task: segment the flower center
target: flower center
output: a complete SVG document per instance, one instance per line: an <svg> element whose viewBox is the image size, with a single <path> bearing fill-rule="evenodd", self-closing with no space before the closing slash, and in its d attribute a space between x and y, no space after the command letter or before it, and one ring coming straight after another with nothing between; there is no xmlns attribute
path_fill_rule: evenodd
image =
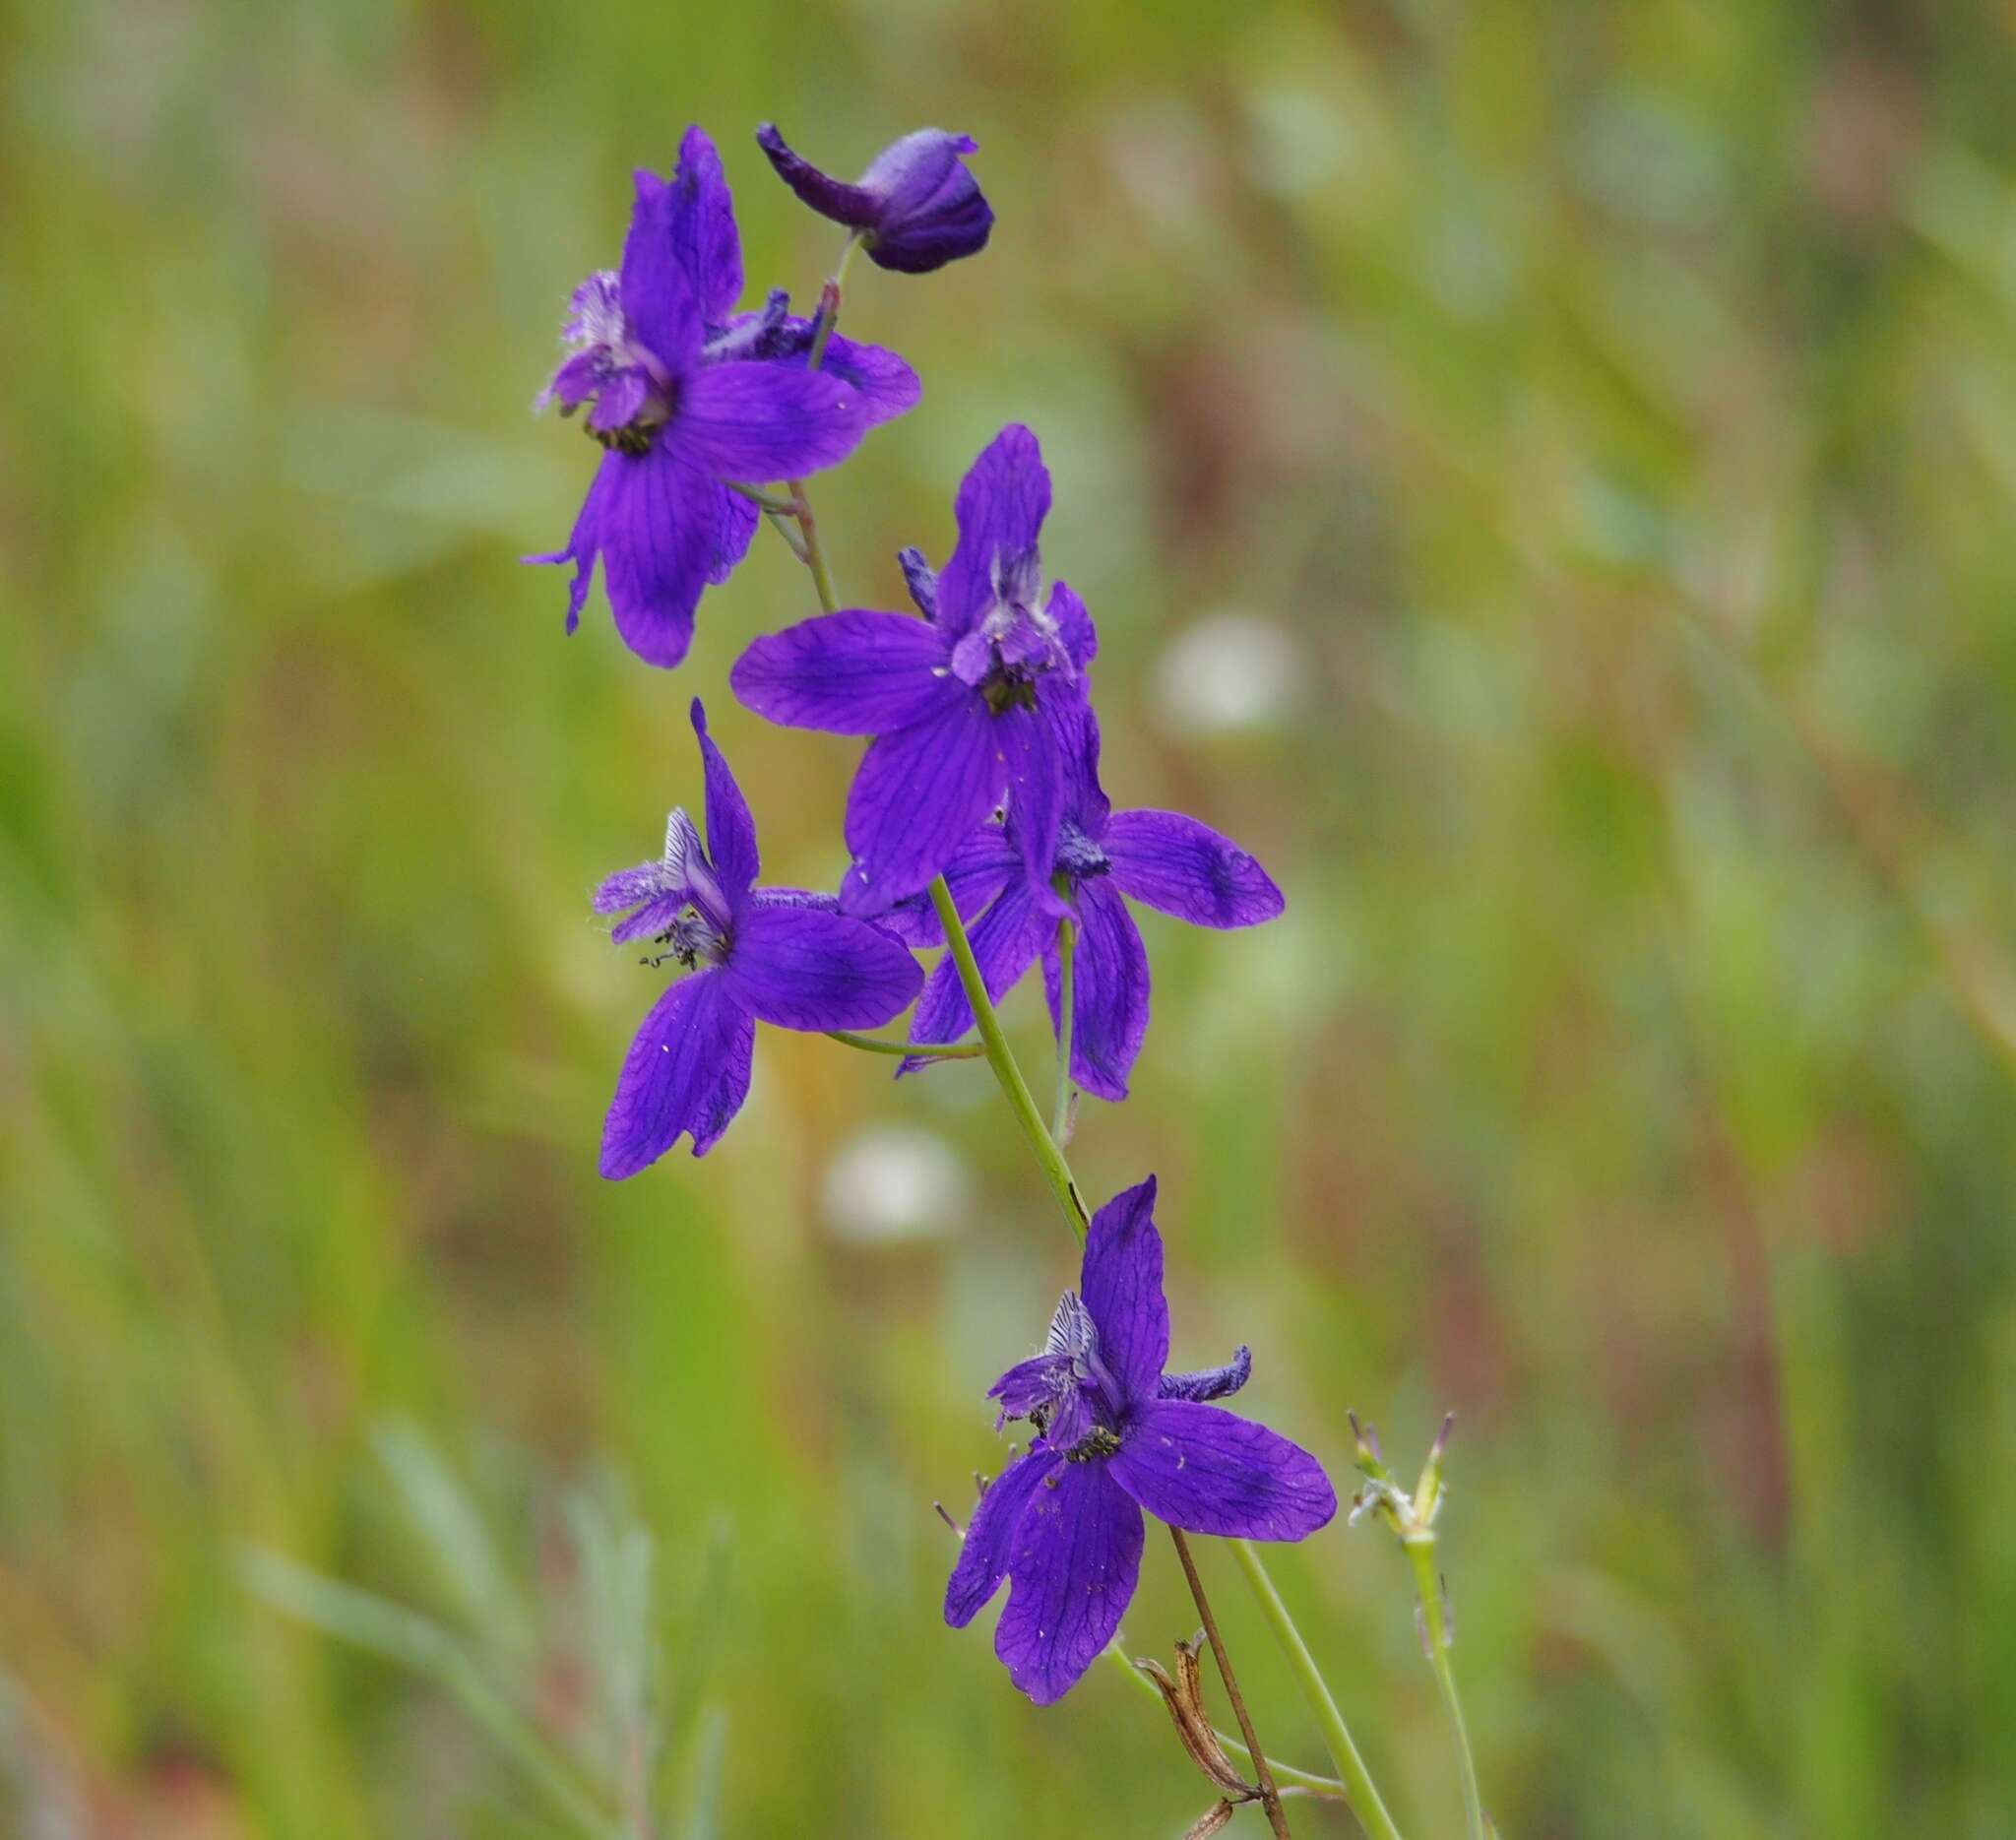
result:
<svg viewBox="0 0 2016 1840"><path fill-rule="evenodd" d="M697 907L689 906L662 931L654 936L654 941L666 949L641 962L654 968L672 958L690 972L703 963L714 965L725 963L731 948L731 939L725 930L714 924Z"/></svg>
<svg viewBox="0 0 2016 1840"><path fill-rule="evenodd" d="M1110 873L1110 862L1103 851L1076 824L1067 819L1061 824L1055 863L1056 869L1077 881Z"/></svg>

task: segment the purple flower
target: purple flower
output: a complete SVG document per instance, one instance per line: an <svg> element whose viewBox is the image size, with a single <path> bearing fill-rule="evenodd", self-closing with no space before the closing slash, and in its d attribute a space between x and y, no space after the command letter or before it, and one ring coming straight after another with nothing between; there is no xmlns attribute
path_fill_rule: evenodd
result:
<svg viewBox="0 0 2016 1840"><path fill-rule="evenodd" d="M670 813L662 858L609 876L592 897L596 912L621 915L610 935L618 943L649 936L666 949L647 964L673 958L694 974L670 984L654 1006L630 1047L605 1122L599 1167L604 1177L620 1180L647 1167L689 1133L694 1156L704 1155L722 1135L747 1096L756 1020L801 1031L871 1028L890 1021L914 999L922 978L908 949L880 928L837 914L831 897L753 886L760 864L753 821L728 766L708 733L702 704L691 705L705 776L706 846L683 808Z"/></svg>
<svg viewBox="0 0 2016 1840"><path fill-rule="evenodd" d="M844 834L855 860L841 888L843 911L873 915L928 885L976 826L1012 792L1026 863L1040 882L1054 858L1070 749L1097 635L1077 594L1060 580L1041 592L1037 541L1052 493L1035 435L1011 424L978 456L957 497L958 541L942 575L935 577L913 551L905 571L924 618L858 608L813 618L751 644L733 667L730 683L743 704L783 725L874 737L852 782Z"/></svg>
<svg viewBox="0 0 2016 1840"><path fill-rule="evenodd" d="M1070 770L1055 850L1045 872L1032 877L1018 835L1019 817L1011 801L1004 822L987 822L971 835L943 871L963 919L978 914L970 935L990 997L999 1000L1040 954L1054 1030L1062 1006L1057 916L1044 901L1060 885L1075 908L1077 931L1073 964L1072 1078L1085 1090L1109 1101L1122 1100L1150 1019L1150 976L1145 947L1122 895L1195 924L1227 929L1268 921L1284 910L1283 895L1256 859L1204 823L1178 813L1149 809L1112 812L1099 781L1100 730L1096 714L1087 707ZM952 1043L974 1027L973 1015L949 953L935 966L914 1018L911 1042ZM915 946L941 945L944 937L929 904L913 901L894 909L884 922ZM914 1072L934 1062L912 1058L898 1071Z"/></svg>
<svg viewBox="0 0 2016 1840"><path fill-rule="evenodd" d="M944 1616L951 1626L963 1628L1009 1578L1012 1594L996 1627L995 1649L1015 1685L1040 1704L1051 1703L1071 1687L1111 1639L1135 1588L1144 1539L1143 1509L1188 1532L1266 1541L1298 1541L1326 1525L1338 1507L1334 1490L1315 1457L1267 1428L1205 1402L1243 1385L1251 1363L1245 1349L1228 1368L1193 1375L1165 1375L1169 1336L1162 1241L1153 1220L1156 1185L1153 1177L1109 1201L1090 1223L1079 1289L1060 1301L1042 1353L1010 1368L989 1391L1006 1420L1029 1418L1039 1435L982 1494L947 1587Z"/></svg>
<svg viewBox="0 0 2016 1840"><path fill-rule="evenodd" d="M981 249L988 239L994 215L963 159L978 150L973 139L931 128L912 133L881 152L854 185L836 180L794 154L772 123L760 126L756 138L779 174L811 210L858 232L869 259L887 270L924 274Z"/></svg>
<svg viewBox="0 0 2016 1840"><path fill-rule="evenodd" d="M683 137L678 167L668 182L641 170L621 272L598 272L575 290L563 337L573 349L540 397L570 414L590 403L585 427L606 449L565 548L528 560L574 565L566 626L574 631L598 558L618 630L633 653L665 668L681 663L690 645L697 602L706 585L725 581L747 550L759 518L756 507L723 481L766 481L817 471L845 459L868 427L915 402L917 381L899 356L838 340L821 374L803 368L810 330L790 317L780 293L758 314L734 315L743 270L732 206L714 144L695 126Z"/></svg>

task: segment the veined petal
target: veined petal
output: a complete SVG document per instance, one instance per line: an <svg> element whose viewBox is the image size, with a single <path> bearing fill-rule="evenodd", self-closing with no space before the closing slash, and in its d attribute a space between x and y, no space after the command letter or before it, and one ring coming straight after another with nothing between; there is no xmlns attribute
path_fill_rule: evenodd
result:
<svg viewBox="0 0 2016 1840"><path fill-rule="evenodd" d="M691 642L697 601L704 589L719 528L714 482L676 457L660 441L642 455L606 454L598 476L598 505L596 539L600 551L605 588L618 630L627 646L646 662L668 669L682 662Z"/></svg>
<svg viewBox="0 0 2016 1840"><path fill-rule="evenodd" d="M938 623L955 638L964 636L993 603L993 569L997 556L1011 561L1034 551L1051 501L1051 484L1036 436L1025 425L1010 424L980 453L961 483L955 507L960 537L938 582Z"/></svg>
<svg viewBox="0 0 2016 1840"><path fill-rule="evenodd" d="M970 929L970 939L989 999L997 1002L1018 982L1042 947L1044 936L1056 923L1040 910L1027 882L1015 881ZM932 970L914 1019L909 1039L913 1044L950 1044L958 1041L975 1026L975 1017L949 951ZM898 1067L899 1076L936 1064L930 1057L909 1057Z"/></svg>
<svg viewBox="0 0 2016 1840"><path fill-rule="evenodd" d="M622 261L619 288L623 316L633 337L647 349L671 379L682 374L698 354L703 335L701 307L682 261L672 224L674 189L647 170L635 173L636 197Z"/></svg>
<svg viewBox="0 0 2016 1840"><path fill-rule="evenodd" d="M753 499L718 483L718 533L715 552L708 571L708 582L716 586L724 583L744 558L753 540L760 519L759 509Z"/></svg>
<svg viewBox="0 0 2016 1840"><path fill-rule="evenodd" d="M1145 1040L1150 1014L1150 973L1146 951L1133 919L1108 878L1080 883L1074 962L1072 1078L1088 1092L1113 1103L1126 1099L1131 1068ZM1061 967L1054 942L1045 949L1045 985L1054 1031L1059 1027Z"/></svg>
<svg viewBox="0 0 2016 1840"><path fill-rule="evenodd" d="M1064 1458L1039 1442L995 1479L982 1493L967 1529L961 1553L947 1585L944 1614L946 1622L954 1628L965 1627L993 1595L1006 1576L1015 1530L1033 1493L1047 1477L1063 1465Z"/></svg>
<svg viewBox="0 0 2016 1840"><path fill-rule="evenodd" d="M1082 599L1062 579L1052 583L1046 606L1047 615L1057 624L1060 641L1080 673L1089 668L1097 656L1098 644L1096 626Z"/></svg>
<svg viewBox="0 0 2016 1840"><path fill-rule="evenodd" d="M724 973L738 1003L764 1022L803 1031L875 1028L889 1021L915 999L923 973L905 946L870 923L807 907L768 907L755 904L740 914Z"/></svg>
<svg viewBox="0 0 2016 1840"><path fill-rule="evenodd" d="M580 613L591 586L601 544L602 516L611 500L618 495L619 469L628 463L625 456L605 454L591 481L565 549L523 557L525 563L538 565L572 563L575 571L570 585L565 630L570 635L578 628ZM690 608L687 631L690 640Z"/></svg>
<svg viewBox="0 0 2016 1840"><path fill-rule="evenodd" d="M944 644L930 624L896 613L854 609L812 618L751 643L730 670L730 685L742 704L778 724L846 734L875 734L908 728L928 720L967 698L966 689L944 672Z"/></svg>
<svg viewBox="0 0 2016 1840"><path fill-rule="evenodd" d="M1028 875L1043 905L1059 916L1068 910L1050 886L1069 785L1066 763L1068 751L1074 751L1084 703L1077 689L1047 680L1040 686L1036 708L1009 708L992 720L1007 770L1012 818L1011 832Z"/></svg>
<svg viewBox="0 0 2016 1840"><path fill-rule="evenodd" d="M927 885L999 802L1007 781L990 717L979 699L964 696L925 722L880 735L866 751L851 787L844 833L855 859L841 888L842 910L858 915L874 914Z"/></svg>
<svg viewBox="0 0 2016 1840"><path fill-rule="evenodd" d="M996 1627L995 1648L1014 1684L1038 1704L1053 1703L1078 1681L1110 1640L1135 1591L1145 1532L1139 1508L1106 1473L1105 1462L1064 1463L1034 1490L1007 1542L1011 1599Z"/></svg>
<svg viewBox="0 0 2016 1840"><path fill-rule="evenodd" d="M705 786L708 857L731 914L741 906L760 871L760 854L752 815L727 763L709 733L703 704L695 697L689 712L702 756Z"/></svg>
<svg viewBox="0 0 2016 1840"><path fill-rule="evenodd" d="M1065 788L1063 815L1088 838L1096 842L1102 839L1110 813L1110 804L1102 789L1099 775L1102 736L1099 720L1089 701L1078 703L1076 730L1062 740Z"/></svg>
<svg viewBox="0 0 2016 1840"><path fill-rule="evenodd" d="M628 1051L604 1125L599 1169L607 1179L621 1179L641 1171L671 1149L681 1134L691 1134L694 1156L704 1155L726 1127L746 1097L754 1024L729 997L720 973L710 969L671 984L653 1006Z"/></svg>
<svg viewBox="0 0 2016 1840"><path fill-rule="evenodd" d="M1112 814L1100 841L1110 861L1113 881L1129 896L1169 915L1199 925L1230 929L1272 920L1284 912L1284 896L1257 860L1226 837L1193 818L1175 812L1142 809Z"/></svg>
<svg viewBox="0 0 2016 1840"><path fill-rule="evenodd" d="M743 286L742 261L732 201L717 147L698 125L688 127L681 142L678 164L668 188L666 215L668 231L679 262L707 324L719 325L732 312Z"/></svg>
<svg viewBox="0 0 2016 1840"><path fill-rule="evenodd" d="M1110 1477L1140 1505L1171 1525L1200 1534L1269 1541L1299 1541L1328 1523L1337 1510L1337 1495L1314 1456L1266 1428L1217 1407L1183 1400L1162 1400L1140 1407L1123 1429L1120 1448L1109 1460Z"/></svg>
<svg viewBox="0 0 2016 1840"><path fill-rule="evenodd" d="M852 228L866 228L875 224L883 203L880 194L834 179L791 150L774 124L762 123L757 130L757 141L781 178L812 211Z"/></svg>
<svg viewBox="0 0 2016 1840"><path fill-rule="evenodd" d="M961 920L968 922L1024 872L1020 857L1007 839L1003 827L990 821L972 834L942 870ZM938 947L947 943L928 891L904 899L878 918L878 922L915 947Z"/></svg>
<svg viewBox="0 0 2016 1840"><path fill-rule="evenodd" d="M914 369L898 352L836 334L828 342L822 368L848 384L862 399L869 426L877 426L908 412L919 402L923 389Z"/></svg>
<svg viewBox="0 0 2016 1840"><path fill-rule="evenodd" d="M1168 1349L1169 1319L1164 1288L1164 1247L1153 1215L1157 1192L1156 1178L1152 1176L1115 1196L1096 1212L1086 1237L1080 1294L1097 1331L1100 1358L1128 1402L1156 1399Z"/></svg>
<svg viewBox="0 0 2016 1840"><path fill-rule="evenodd" d="M673 444L684 459L717 477L765 482L817 472L844 460L859 442L868 422L863 400L836 377L755 359L705 365L682 379L675 412L659 439Z"/></svg>

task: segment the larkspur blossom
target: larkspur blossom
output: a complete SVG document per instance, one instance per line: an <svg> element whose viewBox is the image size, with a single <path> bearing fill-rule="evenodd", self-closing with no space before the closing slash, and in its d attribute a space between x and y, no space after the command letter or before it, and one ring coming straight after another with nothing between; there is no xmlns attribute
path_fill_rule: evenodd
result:
<svg viewBox="0 0 2016 1840"><path fill-rule="evenodd" d="M1227 930L1261 923L1284 912L1282 893L1257 860L1225 836L1183 813L1151 809L1112 811L1099 780L1101 737L1097 715L1086 708L1070 771L1056 849L1047 874L1033 879L1020 845L1015 807L974 831L944 870L961 917L978 916L970 937L990 997L999 1000L1040 956L1053 1028L1061 1013L1059 920L1043 898L1060 887L1075 909L1071 1077L1085 1090L1109 1101L1123 1100L1150 1019L1150 974L1146 950L1123 896L1194 924ZM928 978L909 1038L915 1043L954 1043L974 1027L973 1012L949 953ZM891 911L884 922L914 946L943 945L943 932L929 904L912 899ZM899 1071L913 1072L930 1063L912 1058Z"/></svg>
<svg viewBox="0 0 2016 1840"><path fill-rule="evenodd" d="M631 1046L604 1124L601 1174L617 1180L648 1167L687 1134L695 1156L704 1155L725 1130L747 1096L756 1021L800 1031L871 1028L890 1021L915 997L922 976L912 954L890 933L835 912L833 898L788 889L758 889L759 852L752 817L728 766L709 734L698 699L691 706L705 779L706 843L682 808L670 813L662 857L607 877L592 898L597 913L621 916L610 934L617 943L650 937L675 959L692 974L672 983L656 1002Z"/></svg>
<svg viewBox="0 0 2016 1840"><path fill-rule="evenodd" d="M963 159L978 150L972 138L935 129L915 131L883 150L853 185L833 178L792 152L773 123L760 126L756 139L779 174L813 211L859 233L868 259L887 270L924 274L983 248L990 233L993 214Z"/></svg>
<svg viewBox="0 0 2016 1840"><path fill-rule="evenodd" d="M1012 793L1025 862L1039 881L1054 859L1072 748L1097 634L1082 601L1062 580L1041 591L1037 540L1052 496L1037 438L1025 427L1010 424L976 460L957 496L958 540L943 573L934 577L916 552L906 552L905 573L923 618L857 608L819 616L754 642L734 665L730 683L743 704L783 725L873 737L849 794L844 836L855 859L841 887L842 911L871 916L926 886L976 828Z"/></svg>
<svg viewBox="0 0 2016 1840"><path fill-rule="evenodd" d="M1156 1185L1153 1176L1100 1208L1087 1233L1079 1290L1061 1300L1041 1353L1009 1368L990 1390L1000 1419L1029 1419L1039 1434L981 1495L946 1590L945 1617L952 1627L966 1626L1007 1579L1012 1592L996 1627L995 1649L1016 1686L1041 1705L1070 1689L1111 1639L1134 1591L1144 1541L1143 1509L1187 1532L1265 1541L1298 1541L1329 1523L1338 1505L1332 1486L1315 1457L1271 1430L1208 1403L1242 1386L1251 1363L1244 1348L1230 1366L1204 1374L1165 1375L1169 1340L1162 1240L1153 1219Z"/></svg>
<svg viewBox="0 0 2016 1840"><path fill-rule="evenodd" d="M690 646L697 603L707 584L724 582L746 553L759 519L757 506L725 481L767 481L818 471L847 457L868 427L914 406L919 394L915 376L899 355L835 338L817 374L805 368L813 325L788 313L788 295L774 292L760 312L735 313L743 266L732 204L714 144L697 126L683 137L678 165L669 181L641 170L621 271L592 275L573 294L563 338L573 349L540 396L570 414L590 402L585 427L606 449L565 548L528 559L574 565L566 627L575 631L598 557L617 629L631 650L652 665L679 665Z"/></svg>

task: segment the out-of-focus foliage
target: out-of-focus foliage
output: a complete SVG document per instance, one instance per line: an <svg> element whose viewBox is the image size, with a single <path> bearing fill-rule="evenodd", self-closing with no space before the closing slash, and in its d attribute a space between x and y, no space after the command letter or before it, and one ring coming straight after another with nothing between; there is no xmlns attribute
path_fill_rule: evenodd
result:
<svg viewBox="0 0 2016 1840"><path fill-rule="evenodd" d="M665 163L689 118L724 145L756 288L814 289L834 241L771 177L747 136L763 117L842 170L922 121L973 132L1000 222L986 254L922 282L857 270L849 324L911 354L927 394L817 494L848 597L899 605L898 544L945 550L952 482L1001 420L1040 430L1059 485L1047 551L1100 616L1109 791L1204 814L1260 853L1291 896L1282 923L1239 937L1150 921L1157 1014L1132 1104L1086 1108L1074 1155L1092 1192L1161 1173L1182 1364L1256 1346L1252 1408L1348 1471L1350 1404L1411 1452L1457 1407L1445 1541L1473 1736L1507 1835L2004 1835L2016 1826L2016 69L2006 9L1804 4L929 6L909 0L726 5L79 0L12 11L0 73L0 1829L92 1838L556 1833L547 1806L443 1686L283 1618L244 1575L255 1549L465 1626L480 1577L442 1578L371 1438L410 1420L489 1518L498 1587L560 1564L508 1646L585 1589L559 1502L587 1475L624 1474L658 1555L652 1653L684 1668L699 1595L722 1619L666 1756L669 1783L704 1782L718 1732L722 1833L1176 1833L1207 1802L1157 1713L1108 1673L1040 1713L937 1611L951 1542L928 1508L995 1450L980 1390L1038 1337L1074 1255L976 1063L905 1082L824 1041L765 1036L753 1104L716 1154L607 1188L593 1174L600 1106L655 982L587 922L593 879L647 855L694 776L683 703L699 691L761 817L773 880L832 883L850 743L765 729L725 693L739 643L810 610L803 573L773 540L704 605L692 664L668 678L626 657L598 608L563 641L561 580L514 560L562 538L594 453L569 426L528 420L568 288L618 248L633 163ZM1409 1833L1451 1832L1456 1785L1398 1554L1340 1525L1277 1565ZM1264 1740L1305 1765L1321 1747L1223 1555L1202 1548ZM1128 1636L1159 1653L1194 1617L1156 1548ZM578 1748L592 1694L533 1708ZM1040 1057L1040 999L1023 991L1010 1022ZM1298 1807L1298 1832L1348 1833L1344 1813Z"/></svg>

